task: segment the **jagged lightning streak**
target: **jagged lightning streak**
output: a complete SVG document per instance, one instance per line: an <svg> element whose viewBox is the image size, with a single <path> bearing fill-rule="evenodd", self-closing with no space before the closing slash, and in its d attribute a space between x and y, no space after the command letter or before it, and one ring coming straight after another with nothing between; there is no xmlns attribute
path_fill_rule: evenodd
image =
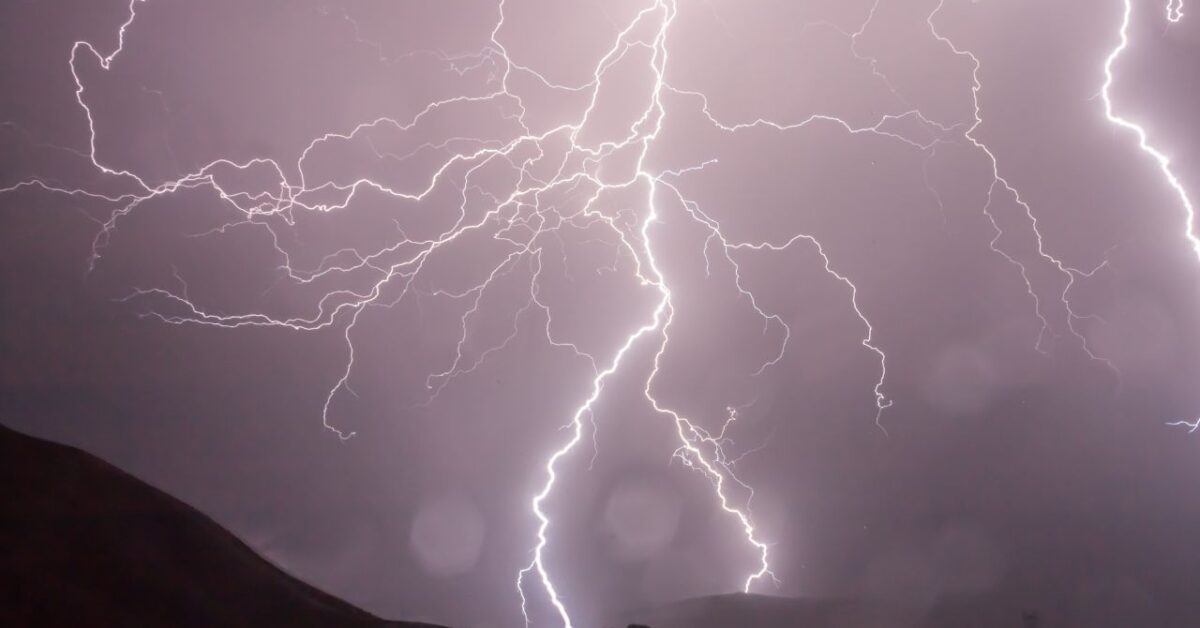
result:
<svg viewBox="0 0 1200 628"><path fill-rule="evenodd" d="M154 308L145 314L171 324L195 324L222 327L273 326L311 332L340 324L347 351L346 367L328 392L322 410L323 425L343 440L355 436L330 422L331 405L341 390L354 394L348 382L355 365L354 330L367 306L392 307L411 292L428 259L448 244L495 221L504 226L493 236L515 247L477 286L461 291L436 290L429 295L470 303L461 316L461 334L450 366L427 377L432 402L450 380L470 372L516 336L521 317L536 309L544 314L546 341L587 360L594 374L591 392L569 421L570 436L545 462L546 482L530 504L538 526L533 562L518 574L517 586L525 612L524 576L534 570L564 626L572 626L570 615L544 563L551 520L543 505L557 484L557 464L575 448L606 382L641 338L656 334L660 339L643 393L655 411L671 417L680 443L673 456L711 481L720 509L734 517L759 558L759 566L744 579L744 591L763 577L771 577L767 543L759 539L748 510L754 491L733 473L734 459L724 449L727 431L737 416L734 409L716 435L663 404L652 392L676 312L672 292L659 266L650 229L660 217L656 199L662 190L671 190L689 215L713 232L735 274L735 288L765 321L781 325L785 333L777 355L759 368L756 375L781 360L791 331L778 315L765 312L741 282L740 270L730 252L738 250L781 250L801 238L817 246L827 272L850 287L852 307L868 330L863 345L880 356L881 376L875 386L877 417L890 403L883 394L886 355L873 343L873 329L857 303L857 288L848 278L833 271L824 250L813 236L801 235L784 245L728 242L718 225L667 180L705 167L658 173L645 168L646 153L661 129L665 114L664 93L697 94L665 85L666 33L676 13L675 0L659 0L638 13L618 34L611 49L598 63L591 82L580 86L556 85L532 69L513 62L497 36L504 23L504 1L488 47L474 55L431 53L460 75L490 64L502 66L498 89L481 96L459 96L431 103L404 123L386 117L363 123L346 132L329 132L312 139L293 165L298 178L293 182L274 159L254 158L240 163L221 158L177 179L153 184L130 170L107 165L99 156L96 125L78 65L85 52L107 71L125 48L127 34L144 0L131 0L112 52L103 53L89 41L75 42L69 60L76 100L88 124L88 151L70 151L87 158L98 171L134 185L134 191L113 196L53 185L37 178L17 183L3 192L29 187L102 201L116 206L95 237L89 269L97 263L119 221L151 199L188 189L209 188L243 217L207 232L220 233L243 225L262 227L269 233L286 278L302 286L335 276L367 270L379 276L365 290L339 289L323 295L310 315L278 317L264 313L224 314L205 310L190 298L185 280L173 269L172 275L182 289L136 288L125 300L152 298L183 309L173 315ZM657 290L659 299L649 321L627 336L605 369L600 370L596 357L553 335L550 309L538 297L542 264L538 236L556 232L556 223L607 225L630 255L640 282ZM368 188L398 199L417 201L427 198L455 166L468 165L457 222L438 236L414 240L399 229L400 241L377 250L341 249L324 257L312 270L294 266L270 219L292 225L295 210L330 212L348 208L361 188ZM636 171L628 181L605 182L589 171L569 171L565 155L555 175L545 180L530 174L531 157L514 164L523 181L506 197L487 196L495 205L475 222L467 219L467 194L472 174L497 158L510 161L519 148L531 145L544 157L543 143L564 133L570 142L569 154L584 154L595 165L625 146L639 146ZM487 103L502 100L514 103L520 113L505 118L518 124L525 133L503 142L458 137L422 146L403 156L378 150L367 133L381 127L407 132L436 110L464 103ZM438 149L452 152L419 190L405 191L362 177L349 184L310 183L309 156L325 144L351 141L362 137L377 157L404 161L422 150ZM638 46L651 49L654 86L646 109L625 138L585 147L578 135L595 109L605 71ZM468 319L479 311L482 297L498 277L510 275L524 256L532 256L528 302L516 312L512 334L471 361L463 357ZM525 125L525 106L507 84L514 71L530 75L551 89L573 92L592 91L589 103L579 121L535 134ZM646 209L636 245L613 219L593 207L603 192L640 183L646 185ZM796 126L759 121L751 125L726 125L713 118L702 95L705 113L716 127L730 133L761 124L783 131L818 122L838 123L851 133L870 132L925 148L881 128L890 120L918 113L886 117L873 126L858 129L833 116L816 116ZM227 190L220 181L221 168L244 172L265 167L277 181L278 191L253 193ZM563 186L573 190L587 184L594 188L582 211L567 215L540 205L540 195ZM629 36L640 23L657 18L657 34L648 42ZM731 483L749 492L747 500L735 500L727 490ZM395 280L400 284L399 295L385 299L384 289ZM325 192L341 194L341 200L307 200ZM354 22L356 40L381 51L378 45L364 40ZM509 232L522 228L533 233L524 239ZM465 151L450 150L457 143L477 146ZM535 208L529 216L519 214L523 205Z"/></svg>
<svg viewBox="0 0 1200 628"><path fill-rule="evenodd" d="M162 288L136 289L127 299L154 297L184 307L184 313L171 315L153 310L148 314L168 323L213 325L218 327L277 326L310 331L333 326L343 312L350 312L342 333L349 353L345 370L329 391L322 412L324 426L345 440L355 434L335 428L329 421L330 405L340 390L353 392L348 383L356 359L352 334L366 306L379 304L384 286L396 278L403 284L400 296L383 305L393 305L406 295L430 256L441 247L494 218L509 224L495 236L516 245L516 250L495 267L482 283L464 292L437 291L435 295L472 301L462 317L462 333L453 363L443 372L431 373L427 383L435 399L447 380L471 371L493 351L507 345L516 332L465 367L461 367L467 319L478 311L481 298L496 277L510 273L514 259L534 252L533 241L546 230L544 223L533 228L528 219L500 215L531 194L538 209L537 195L560 185L588 181L596 188L580 216L607 222L631 251L633 246L612 221L590 209L602 192L644 180L648 188L647 211L641 230L641 256L634 252L639 280L658 289L661 298L650 321L628 337L605 370L596 373L591 394L572 417L572 437L546 461L547 481L531 504L539 525L532 566L565 626L571 626L570 617L543 562L550 519L541 506L556 484L556 465L580 441L584 419L602 391L605 379L619 368L624 357L639 338L661 328L663 340L655 359L655 371L667 343L666 328L674 316L671 293L657 265L649 228L658 218L654 200L657 176L643 167L647 149L658 134L665 113L661 99L666 58L665 35L675 13L674 3L661 1L641 11L617 37L612 49L599 63L590 86L572 87L552 84L531 69L513 63L496 37L504 22L502 3L490 47L478 56L480 66L493 54L500 56L505 67L499 91L480 97L460 97L432 103L405 124L383 118L359 125L347 133L327 133L308 143L297 161L298 182L289 183L283 169L271 159L255 159L241 163L220 159L180 179L153 186L129 170L109 167L98 158L96 126L77 67L81 51L89 51L106 71L124 48L126 31L136 19L139 0L130 0L128 19L120 26L117 48L105 55L89 42L76 42L69 61L76 86L76 99L89 122L88 158L102 173L134 181L136 193L114 196L95 195L85 190L50 187L39 179L20 183L8 190L35 185L55 192L99 198L118 205L95 239L90 266L94 266L119 219L152 198L195 187L212 187L224 201L242 212L245 219L212 230L217 233L244 224L262 224L270 232L287 277L303 285L328 276L369 268L382 276L367 291L337 290L320 298L316 313L308 317L277 318L261 313L230 315L207 312L191 301L183 278L172 272L184 288L178 292ZM369 253L345 248L325 257L315 270L295 269L271 225L261 222L267 216L280 216L291 225L290 215L296 208L324 212L347 208L360 187L368 187L401 199L420 200L429 195L452 165L509 156L518 145L539 143L561 131L568 134L572 152L584 153L597 162L630 143L641 144L636 173L630 181L617 184L602 182L591 174L565 171L566 159L549 182L534 179L526 168L532 160L524 161L519 172L535 184L520 186L506 199L491 198L497 205L478 222L466 223L466 184L458 223L435 239L413 240L405 236L396 245ZM328 142L352 140L368 130L388 124L403 132L416 126L428 112L455 103L487 100L510 97L522 112L516 119L527 133L499 147L488 145L472 152L456 154L438 168L425 188L414 193L394 189L362 178L347 186L329 182L311 186L306 161L312 152ZM604 71L639 43L625 38L645 17L660 13L660 28L652 43L655 84L650 105L625 140L586 147L577 138L596 105ZM553 89L592 89L592 98L580 121L537 135L529 134L524 122L524 104L509 91L508 80L514 70L531 74ZM749 516L732 504L723 491L726 476L692 440L704 432L659 404L649 391L653 376L647 379L646 394L657 410L674 415L688 463L700 466L713 481L722 508L739 519L751 543L761 552L762 566L745 584L767 573L766 544L756 540ZM216 171L223 166L242 171L267 165L279 179L279 195L229 193L218 183ZM538 248L528 304L516 314L516 320L536 304L546 315L546 337L554 346L567 346L588 359L595 372L595 359L570 343L553 339L549 309L537 298L541 259ZM331 190L345 193L341 202L306 204L304 196ZM419 252L390 265L382 260L405 245L416 246ZM535 234L524 243L501 233L518 225L531 229ZM352 259L349 265L339 262L345 253ZM637 130L645 125L653 127L648 133ZM480 164L465 174L467 181ZM520 575L518 586L524 604ZM719 450L719 443L708 439Z"/></svg>
<svg viewBox="0 0 1200 628"><path fill-rule="evenodd" d="M995 234L988 246L1019 270L1041 326L1035 346L1038 351L1044 352L1043 345L1048 334L1052 333L1051 325L1029 274L1028 265L997 245L1005 233L1000 226L992 210L998 190L1006 192L1022 210L1034 234L1038 256L1053 266L1065 280L1064 287L1058 295L1058 301L1066 313L1067 330L1088 357L1104 364L1116 375L1118 370L1110 360L1094 353L1086 338L1076 327L1075 323L1095 316L1077 313L1071 304L1069 294L1078 279L1090 277L1103 266L1104 262L1088 271L1068 265L1061 259L1048 252L1033 209L1015 186L1001 174L999 160L990 147L976 136L976 132L984 122L980 97L983 86L980 76L982 63L973 52L959 47L954 41L940 32L934 22L945 7L946 0L940 0L925 21L931 35L958 56L968 59L972 66L972 103L974 111L972 124L963 135L969 143L984 154L989 160L992 178L983 212L989 221Z"/></svg>
<svg viewBox="0 0 1200 628"><path fill-rule="evenodd" d="M1173 23L1178 22L1184 17L1184 0L1168 0L1166 18L1168 21Z"/></svg>
<svg viewBox="0 0 1200 628"><path fill-rule="evenodd" d="M1039 254L1067 278L1061 299L1070 333L1095 357L1073 324L1086 316L1074 313L1067 297L1076 279L1094 273L1073 268L1046 252L1032 209L1000 173L996 157L973 133L981 125L979 59L938 32L933 22L945 3L940 1L927 18L930 33L956 55L972 60L975 116L972 124L945 125L908 106L873 57L862 54L857 46L881 4L875 0L859 30L846 32L852 54L907 107L868 124L853 124L835 115L815 114L794 123L760 118L746 122L724 122L712 111L706 94L667 84L667 33L678 11L676 0L653 0L616 32L611 48L597 61L590 81L580 85L562 85L513 60L498 36L505 23L505 0L498 2L498 18L485 48L461 55L428 50L410 54L434 58L460 76L480 70L489 71L488 93L456 96L430 103L406 121L378 117L343 132L330 131L313 139L287 169L273 159L217 160L179 178L153 184L130 170L108 165L98 157L96 124L77 65L86 53L107 71L125 48L125 36L144 0L129 0L128 17L118 29L116 46L106 54L89 42L75 42L69 59L76 99L88 122L88 150L65 149L88 159L97 170L132 185L134 191L109 195L30 178L0 191L31 187L90 199L115 207L94 238L90 265L94 267L120 220L152 199L189 189L208 188L242 216L208 233L246 226L265 229L280 260L281 277L300 285L361 273L372 277L365 287L330 290L305 315L277 316L261 312L227 314L208 311L193 301L179 272L171 273L182 289L146 288L134 290L127 300L148 299L177 308L175 314L153 309L146 313L167 323L229 327L262 326L311 331L340 327L347 352L345 368L329 390L322 409L322 424L343 440L354 436L330 423L331 405L342 391L354 394L349 382L355 366L355 329L367 307L392 307L411 294L463 303L458 341L445 369L432 368L425 382L431 404L452 380L470 373L519 335L523 318L542 316L546 343L585 361L592 375L590 392L566 422L568 436L544 461L545 480L529 504L537 526L531 564L517 573L516 585L526 623L530 623L524 581L534 573L564 627L573 626L566 602L545 564L552 520L546 506L560 479L560 463L575 450L610 377L619 372L639 343L654 338L652 368L641 390L651 408L672 421L678 441L673 456L711 482L718 507L736 520L759 562L742 584L747 592L762 578L772 578L768 545L754 527L750 506L754 491L733 472L737 458L725 451L736 408L715 433L672 409L654 394L677 311L671 287L660 267L652 228L661 220L664 200L678 204L683 213L710 232L703 249L707 272L713 247L733 272L733 288L764 322L783 330L777 353L753 374L758 375L782 360L792 332L781 316L763 308L755 294L743 285L737 253L782 251L801 243L814 247L827 274L848 288L850 306L865 332L860 344L878 358L880 371L874 387L876 425L892 402L884 393L888 363L851 278L837 271L823 244L811 234L793 234L776 241L729 241L718 222L679 189L679 178L701 172L715 160L679 170L656 172L645 165L649 148L660 135L667 112L665 96L696 103L713 128L732 134L759 128L784 133L822 123L900 143L929 158L946 135L959 134L990 158L993 177L984 211L997 233L989 246L1019 268L1043 326L1035 346L1040 350L1051 326L1025 266L996 244L1003 234L991 211L994 196L1002 191L1014 197L1034 227ZM646 321L628 333L605 360L556 335L551 309L540 297L543 238L558 238L562 226L606 228L616 239L617 260L630 259L639 282L659 296ZM297 268L276 229L293 226L295 211L332 212L347 209L363 189L406 201L425 201L446 179L461 178L456 220L444 232L411 238L398 223L398 240L375 250L341 249L322 258L314 268ZM408 191L362 176L348 183L324 181L310 169L311 156L328 144L364 141L378 158L403 163L423 151L449 153L422 185ZM648 50L653 86L640 117L618 138L585 145L580 133L596 111L607 72L632 52ZM486 139L456 136L399 154L378 149L370 133L381 128L406 133L440 110L465 104L515 108L501 117L519 129L512 137ZM464 289L422 291L416 284L431 257L472 234L488 232L512 248L476 285ZM472 358L465 351L469 324L499 280L517 272L529 272L528 297L513 315L511 332ZM589 95L577 120L535 132L529 128L525 103L509 81L518 73L553 91ZM254 193L227 189L220 177L224 169L243 172L265 168L277 188ZM495 162L509 164L519 177L510 193L497 195L473 182L474 175ZM632 213L607 214L598 205L604 193L643 187L645 194L640 220ZM611 182L599 174L599 164L630 146L636 150L636 167L628 178ZM888 125L908 118L937 131L929 142L914 141ZM564 140L568 146L552 174L534 174L534 164L550 159L550 143ZM543 199L557 192L587 197L581 208L570 212ZM357 23L343 11L339 17L353 27L355 41L372 48L381 62L391 62L379 44L365 39ZM470 194L490 204L480 217L469 218ZM1182 18L1182 1L1170 2L1168 20ZM649 38L636 31L652 26Z"/></svg>
<svg viewBox="0 0 1200 628"><path fill-rule="evenodd" d="M883 412L893 404L892 400L887 397L882 390L887 380L887 355L875 342L874 336L875 332L874 327L859 305L857 285L848 277L832 269L832 262L820 241L808 234L798 234L782 244L770 243L739 243L731 246L735 249L764 250L779 251L785 250L798 242L807 242L814 247L822 260L825 272L846 286L850 293L850 304L857 317L867 330L860 344L879 358L880 374L873 388L876 408L875 421L876 425L887 434L881 422Z"/></svg>
<svg viewBox="0 0 1200 628"><path fill-rule="evenodd" d="M1153 159L1169 186L1174 190L1184 211L1185 218L1182 233L1189 243L1195 255L1200 259L1200 238L1196 233L1196 210L1186 188L1173 170L1171 159L1151 143L1147 131L1141 125L1117 113L1113 101L1111 91L1116 79L1114 69L1115 64L1130 45L1129 29L1131 25L1133 10L1133 0L1124 0L1118 35L1118 44L1108 53L1103 66L1104 80L1100 94L1104 107L1105 116L1110 123L1133 134L1137 140L1139 149ZM1168 0L1165 18L1173 24L1183 19L1184 0ZM1193 420L1170 421L1167 425L1187 427L1190 433L1200 430L1200 418Z"/></svg>
<svg viewBox="0 0 1200 628"><path fill-rule="evenodd" d="M659 219L656 201L661 176L645 170L645 158L651 143L661 131L665 110L662 99L665 88L664 73L668 55L665 44L667 31L676 14L674 0L664 0L655 4L654 9L661 10L660 27L655 37L651 65L655 80L649 104L635 128L653 119L653 128L637 141L641 144L633 181L641 180L647 183L647 212L640 231L646 273L639 267L637 274L643 284L654 286L660 297L651 321L627 337L608 368L597 374L593 381L591 395L578 407L569 424L571 436L546 462L547 481L531 503L539 523L533 563L518 575L517 584L527 625L531 622L526 609L526 598L522 585L524 576L531 571L536 571L549 598L565 628L573 627L572 620L546 568L544 560L550 519L542 507L558 479L556 466L582 439L584 416L589 413L602 392L605 379L617 371L623 358L641 337L661 329L661 341L654 357L654 367L645 384L644 393L654 410L672 417L681 445L675 455L689 466L702 471L712 482L722 510L737 518L747 539L759 553L760 567L745 580L744 589L748 591L754 581L770 573L767 544L758 539L749 515L745 509L733 505L725 490L726 483L732 475L729 465L723 463L719 441L678 413L662 405L652 392L652 385L669 342L668 332L675 314L671 290L658 264L649 228ZM645 15L643 11L618 38L618 42ZM703 443L714 445L716 454L708 454L700 448ZM600 69L595 75L598 93ZM595 92L588 111L595 105Z"/></svg>

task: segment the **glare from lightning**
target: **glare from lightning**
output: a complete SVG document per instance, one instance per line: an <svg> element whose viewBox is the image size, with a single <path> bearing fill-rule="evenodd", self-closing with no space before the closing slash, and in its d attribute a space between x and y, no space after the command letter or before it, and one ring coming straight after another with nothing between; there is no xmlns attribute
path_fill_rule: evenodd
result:
<svg viewBox="0 0 1200 628"><path fill-rule="evenodd" d="M983 211L994 231L988 246L1018 271L1041 327L1033 346L1041 353L1055 331L1047 305L1030 276L1030 263L1050 264L1064 285L1053 301L1066 315L1066 334L1092 359L1113 365L1094 353L1076 324L1092 316L1075 311L1069 298L1073 286L1099 269L1078 269L1047 251L1033 208L1003 175L996 154L975 134L982 124L980 59L937 30L936 21L946 2L940 0L926 18L929 34L955 56L971 62L974 117L969 123L943 123L910 106L873 57L860 53L859 40L875 19L881 0L875 0L857 31L841 30L854 57L903 105L864 126L820 112L795 120L727 120L715 113L706 93L667 82L668 36L678 11L677 0L652 0L621 26L585 84L563 85L512 59L499 35L505 24L505 0L499 0L497 18L485 48L467 55L422 50L404 56L434 59L459 76L486 70L490 92L432 101L406 121L383 117L314 137L287 168L271 158L217 159L179 178L153 184L130 170L106 164L97 149L97 126L79 70L80 59L91 57L105 72L118 60L144 0L129 0L127 19L118 27L116 47L105 54L89 41L74 42L68 59L77 103L88 126L87 151L64 149L87 159L96 170L133 188L118 194L68 187L48 178L23 179L0 193L29 188L96 201L113 208L93 239L89 268L97 264L121 220L150 201L186 190L208 189L241 215L211 233L247 226L267 231L284 277L299 286L362 275L373 277L366 287L343 287L323 293L305 315L280 316L254 311L232 314L213 311L193 301L183 278L173 269L178 288L135 288L125 299L156 304L143 315L171 324L222 327L279 327L299 331L340 330L346 351L345 367L327 392L321 412L323 426L344 441L356 435L332 424L332 406L340 394L351 394L360 315L369 307L393 307L410 296L440 298L462 304L456 346L444 367L434 365L424 379L431 405L453 381L474 371L517 339L525 320L536 319L548 345L580 360L591 376L589 392L564 423L566 438L544 458L544 480L528 504L537 527L528 565L517 573L515 586L526 625L532 624L528 581L535 580L563 628L575 626L567 600L546 562L554 519L546 504L559 487L563 462L576 451L589 427L595 439L596 407L611 379L644 349L653 356L640 391L655 414L670 421L676 438L672 457L711 483L715 505L735 522L757 562L741 583L746 593L765 580L777 582L771 569L770 546L753 522L754 489L733 471L737 461L757 450L731 453L728 433L739 417L734 406L715 431L671 408L655 392L678 312L670 280L660 267L655 228L674 209L709 233L703 247L706 277L715 263L732 270L732 290L780 340L772 355L751 374L761 375L784 359L793 332L780 314L770 311L743 282L740 258L808 247L819 256L823 272L844 287L852 316L862 330L861 346L879 361L873 388L876 426L893 402L886 394L888 360L853 277L842 273L816 235L793 232L768 241L730 240L718 221L684 191L682 180L705 175L715 158L674 170L655 171L646 160L668 117L667 102L692 105L717 132L734 135L754 130L784 134L819 125L898 144L929 161L943 142L967 143L989 159L991 180ZM552 308L542 299L543 246L567 227L604 230L617 254L608 272L628 263L638 284L658 296L641 323L605 354L589 352L557 332ZM375 250L342 249L324 257L313 269L295 265L277 229L294 226L296 212L335 212L348 209L360 193L373 192L403 201L422 201L447 185L457 186L460 202L452 226L430 237L411 237L398 225L396 241ZM406 190L363 176L349 183L320 182L311 165L313 153L325 145L358 140L369 145L377 157L402 163L425 150L449 153L422 185ZM455 136L399 155L378 150L369 134L376 129L411 132L438 111L462 105L492 105L519 131L502 140ZM648 54L647 69L653 84L639 116L619 137L587 144L581 133L598 112L608 72L634 52ZM487 234L510 248L478 284L465 289L422 291L417 281L433 256L477 234ZM500 279L521 272L529 274L528 289L505 338L470 357L469 330ZM1186 235L1200 257L1193 206L1165 156L1150 144L1143 128L1115 114L1110 97L1114 64L1127 46L1132 0L1126 0L1119 46L1106 58L1103 97L1108 121L1136 133L1141 149L1155 159L1187 210ZM526 104L510 82L518 74L556 92L588 96L575 119L535 133L529 126ZM1005 234L993 211L1005 198L1019 205L1036 239L1037 260L1021 260L1001 245ZM268 171L277 189L250 194L222 182L223 172ZM518 182L504 195L487 191L473 179L491 165L511 166ZM615 192L639 193L642 207L612 212L603 202ZM636 155L634 170L613 180L599 167L629 154ZM918 141L892 129L905 120L934 131L932 141ZM379 44L364 38L357 22L343 12L358 42L375 50L380 62L394 62ZM554 141L567 144L550 177L534 170L552 159ZM578 207L564 208L545 199L555 194L584 199ZM1167 20L1183 19L1183 0L1168 0ZM488 203L481 215L472 217L472 202ZM940 205L940 196L926 177L925 186ZM1200 421L1179 423L1200 430Z"/></svg>

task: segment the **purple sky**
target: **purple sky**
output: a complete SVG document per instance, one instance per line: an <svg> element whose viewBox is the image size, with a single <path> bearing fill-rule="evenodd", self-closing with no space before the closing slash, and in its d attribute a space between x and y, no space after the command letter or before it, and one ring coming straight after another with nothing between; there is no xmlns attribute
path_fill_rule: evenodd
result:
<svg viewBox="0 0 1200 628"><path fill-rule="evenodd" d="M515 577L533 559L539 523L529 503L547 485L546 460L578 431L579 442L554 464L557 481L539 506L551 519L542 561L575 625L590 626L623 610L741 589L767 546L772 573L751 583L754 593L872 597L922 606L962 593L1003 593L1039 605L1172 626L1198 578L1200 435L1166 423L1200 417L1200 262L1189 246L1183 202L1136 136L1105 119L1104 60L1119 43L1124 1L903 0L527 2L266 1L140 1L111 65L96 58L116 51L129 2L11 0L0 8L0 367L0 422L23 431L86 448L198 507L289 571L381 616L496 627L524 625ZM1200 21L1168 21L1166 1L1133 1L1128 47L1113 65L1115 112L1142 125L1186 190L1200 190ZM535 626L562 624L535 568L522 582Z"/></svg>

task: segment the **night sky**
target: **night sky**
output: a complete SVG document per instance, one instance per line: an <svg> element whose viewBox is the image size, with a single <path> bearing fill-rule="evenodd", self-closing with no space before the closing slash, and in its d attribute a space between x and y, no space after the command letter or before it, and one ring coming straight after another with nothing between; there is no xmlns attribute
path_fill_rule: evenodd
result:
<svg viewBox="0 0 1200 628"><path fill-rule="evenodd" d="M881 599L924 608L953 595L999 594L1113 625L1180 626L1200 578L1200 435L1167 423L1200 418L1200 261L1189 240L1186 203L1136 135L1105 118L1105 60L1120 43L1125 0L879 0L359 1L7 0L0 10L0 423L90 451L201 509L288 572L380 616L493 628L525 625L516 577L534 561L539 525L530 501L545 490L550 454L574 444L553 466L557 479L538 506L549 518L541 563L575 626L594 627L627 610L742 589L766 549L771 573L749 583L754 594ZM1114 114L1140 125L1188 194L1200 187L1200 8L1176 21L1167 0L1132 0L1127 46L1112 63ZM534 565L521 581L534 626L564 624Z"/></svg>

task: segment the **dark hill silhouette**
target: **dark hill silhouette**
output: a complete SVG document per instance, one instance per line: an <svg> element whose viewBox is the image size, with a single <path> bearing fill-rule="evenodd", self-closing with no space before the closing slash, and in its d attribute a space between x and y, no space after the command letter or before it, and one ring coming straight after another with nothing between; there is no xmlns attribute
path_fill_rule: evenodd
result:
<svg viewBox="0 0 1200 628"><path fill-rule="evenodd" d="M225 627L388 626L415 628L429 625L382 620L284 573L199 511L80 450L31 438L0 426L0 547L0 626L221 626Z"/></svg>

